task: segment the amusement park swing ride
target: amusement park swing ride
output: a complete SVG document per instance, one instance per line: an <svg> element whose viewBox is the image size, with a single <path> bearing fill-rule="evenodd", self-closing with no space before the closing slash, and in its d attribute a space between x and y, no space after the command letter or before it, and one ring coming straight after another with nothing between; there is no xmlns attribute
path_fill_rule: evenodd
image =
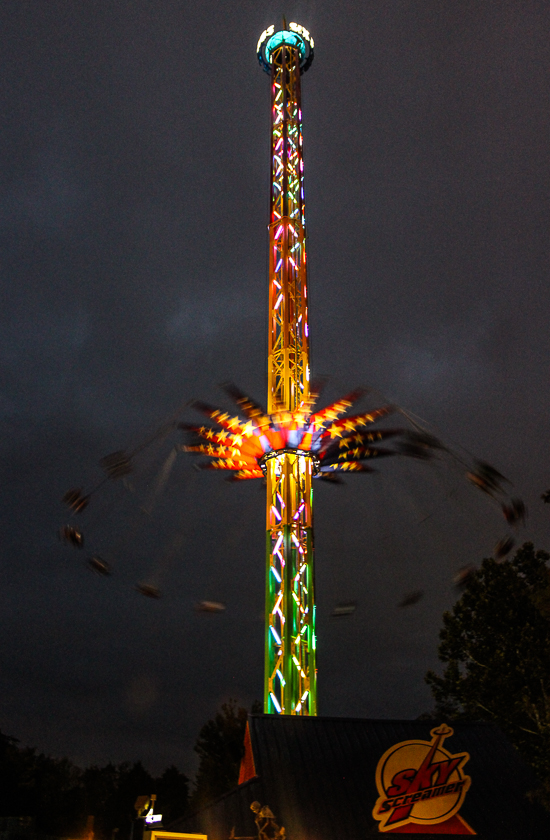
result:
<svg viewBox="0 0 550 840"><path fill-rule="evenodd" d="M174 432L185 435L172 449L153 482L149 509L166 485L173 465L180 452L203 457L196 468L225 471L233 482L256 480L266 485L266 546L264 712L274 714L315 715L317 710L316 624L313 529L313 483L341 483L343 474L376 472L372 463L393 456L429 462L446 459L501 511L511 531L495 545L494 558L503 559L515 544L513 533L526 519L522 501L509 495L507 480L493 467L468 455L459 454L394 404L352 411L368 393L360 388L321 408L321 389L310 374L301 87L301 76L313 64L314 40L303 26L284 22L280 31L271 26L262 33L256 49L260 66L271 78L271 177L269 239L268 391L266 408L233 385L222 386L238 410L230 411L197 401L188 405L205 418L201 423L182 422L182 411L134 449L112 453L101 460L104 478L87 493L81 487L68 491L62 500L77 518L87 509L110 481L129 485L144 452ZM61 528L60 539L77 550L85 549L84 531L72 522ZM103 576L111 575L111 563L96 554L88 557L89 568ZM144 596L157 599L162 593L153 583L139 583L136 588ZM197 608L206 612L222 612L226 605L217 601L202 601ZM422 590L404 595L399 607L413 606L422 596ZM337 606L332 615L349 616L356 607L352 601ZM454 582L464 584L473 567L463 567ZM400 425L386 425L390 417L398 416Z"/></svg>

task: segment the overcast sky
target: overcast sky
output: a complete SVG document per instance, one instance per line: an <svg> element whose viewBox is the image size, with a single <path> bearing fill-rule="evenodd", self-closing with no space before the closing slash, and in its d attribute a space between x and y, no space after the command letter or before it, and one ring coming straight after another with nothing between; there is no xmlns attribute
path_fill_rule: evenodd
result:
<svg viewBox="0 0 550 840"><path fill-rule="evenodd" d="M263 691L264 490L258 483L227 484L219 474L195 473L191 458L180 454L150 516L156 473L179 439L177 432L149 450L136 467L132 492L113 484L98 492L81 520L87 546L82 553L60 545L56 531L69 520L60 498L72 485L90 489L102 478L97 460L113 450L134 447L167 418L196 419L183 405L193 397L230 406L217 384L231 380L263 402L266 396L267 258L270 120L268 76L259 70L254 50L260 33L283 14L307 27L315 39L315 60L303 83L312 373L328 375L327 401L363 384L377 389L371 405L390 400L425 420L443 440L492 463L514 483L514 493L525 498L531 515L522 537L550 550L550 510L538 498L550 485L550 366L548 317L550 6L542 0L287 2L207 0L17 0L0 8L0 224L1 250L0 369L1 575L0 728L28 745L84 763L142 759L155 772L173 762L190 774L195 766L192 747L201 725L231 696L247 706ZM457 600L452 578L458 568L486 557L506 530L496 508L443 462L432 466L396 460L383 462L378 476L351 476L344 487L317 487L315 506L320 715L413 718L433 706L422 676L435 665L441 614ZM112 578L94 576L83 561L96 552L113 564ZM330 619L335 603L355 598L359 606L351 619ZM199 599L224 600L228 609L221 615L196 614ZM164 592L160 601L147 600L135 591L137 581L150 581ZM424 599L406 610L396 608L404 593L423 589Z"/></svg>

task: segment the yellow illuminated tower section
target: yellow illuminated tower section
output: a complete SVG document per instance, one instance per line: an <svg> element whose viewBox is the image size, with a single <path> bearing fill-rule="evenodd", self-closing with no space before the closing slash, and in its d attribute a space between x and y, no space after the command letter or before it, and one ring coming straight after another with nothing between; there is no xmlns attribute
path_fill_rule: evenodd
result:
<svg viewBox="0 0 550 840"><path fill-rule="evenodd" d="M258 59L271 81L271 177L269 237L269 323L267 410L231 383L223 387L238 407L237 414L196 400L192 406L209 419L200 425L184 423L178 424L187 434L182 450L203 457L196 468L225 471L231 481L264 480L267 488L266 521L264 712L269 714L316 715L317 693L312 481L336 482L342 474L374 472L370 461L397 454L425 460L448 449L431 434L419 428L389 428L377 424L397 409L390 405L353 414L347 412L366 392L359 388L321 409L316 407L317 396L310 382L307 273L306 268L301 78L313 61L314 41L302 25L284 22L280 31L271 26L262 33L257 46ZM516 499L505 503L500 481L503 476L479 461L467 476L502 505L507 521L517 523L522 515ZM120 451L104 459L103 465L111 479L131 472L130 462L132 455ZM90 498L77 489L66 494L65 501L74 512L84 510ZM67 525L63 537L78 546L77 532Z"/></svg>
<svg viewBox="0 0 550 840"><path fill-rule="evenodd" d="M276 33L272 26L262 34L258 46L260 65L271 74L271 190L269 236L269 328L267 413L286 427L294 420L297 428L310 412L309 385L310 380L305 232L301 95L301 75L313 59L313 42L306 29L293 23ZM267 533L266 617L264 707L265 713L316 714L315 618L312 517L312 481L316 459L311 451L297 449L291 439L290 446L268 453L263 460L267 483L266 527Z"/></svg>
<svg viewBox="0 0 550 840"><path fill-rule="evenodd" d="M360 388L320 410L315 407L317 397L310 385L307 273L306 269L301 77L313 60L314 43L307 29L295 23L284 24L276 33L273 25L263 32L257 47L259 63L271 78L271 179L269 241L269 334L267 410L233 385L223 386L239 408L237 415L198 401L193 406L212 422L200 426L180 424L191 435L183 449L187 452L208 457L197 468L230 471L232 481L265 479L267 488L266 521L266 555L264 709L267 714L315 715L317 711L317 685L313 538L312 480L338 480L337 473L372 472L365 461L397 452L380 447L380 442L400 434L402 430L369 428L392 411L390 406L349 416L347 412L363 393Z"/></svg>

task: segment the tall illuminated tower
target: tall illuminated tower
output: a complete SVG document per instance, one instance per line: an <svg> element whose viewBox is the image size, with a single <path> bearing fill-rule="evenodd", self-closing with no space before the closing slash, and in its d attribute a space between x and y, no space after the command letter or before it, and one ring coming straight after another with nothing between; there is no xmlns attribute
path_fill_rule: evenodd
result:
<svg viewBox="0 0 550 840"><path fill-rule="evenodd" d="M283 21L283 28L276 32L272 25L262 33L256 48L260 65L271 76L271 181L269 237L269 334L267 410L230 383L223 387L238 407L237 415L196 400L192 405L211 421L201 425L179 424L189 435L181 450L206 457L197 468L228 471L232 481L265 480L267 487L266 522L266 553L264 709L269 714L315 715L317 711L317 685L313 545L313 480L339 481L339 473L372 473L371 460L397 454L424 460L449 449L429 433L419 428L381 428L374 424L397 409L390 405L350 415L348 411L366 392L359 388L320 410L315 406L318 396L310 384L307 275L306 266L300 75L312 64L315 43L304 27ZM505 497L500 474L484 462L475 462L467 477L500 504L510 525L521 521L521 502ZM131 461L148 443L130 453L114 452L101 462L109 478L118 479L132 471ZM76 514L83 510L91 498L79 488L69 491L63 499ZM63 538L79 548L82 535L69 525L62 530ZM151 594L152 587L142 587L143 594ZM455 461L465 467L462 454ZM387 449L385 442L393 439L393 446Z"/></svg>
<svg viewBox="0 0 550 840"><path fill-rule="evenodd" d="M394 410L391 406L344 417L365 391L358 389L322 409L314 408L318 395L312 392L310 380L300 79L313 60L314 41L301 25L283 23L283 29L275 32L273 25L262 33L257 49L260 66L271 75L272 161L269 237L269 343L267 411L232 384L224 387L240 409L237 415L196 400L194 407L209 418L213 425L180 424L191 436L183 450L208 457L198 468L231 471L231 480L265 479L267 487L266 538L267 542L264 711L272 714L315 715L317 710L317 685L313 550L313 516L312 479L337 480L336 473L373 472L366 460L396 454L399 450L380 447L382 441L404 435L404 429L370 429L374 423ZM414 441L409 435L407 453L419 458L429 446L426 436Z"/></svg>
<svg viewBox="0 0 550 840"><path fill-rule="evenodd" d="M258 44L258 56L261 66L271 75L272 158L269 238L269 322L267 415L280 415L284 426L295 413L309 414L309 351L303 169L302 123L300 77L313 61L313 40L303 27L292 23L275 34L273 25L263 32ZM315 615L313 553L313 515L312 482L315 460L312 452L291 447L268 452L263 459L267 483L266 527L267 531L266 619L264 694L264 711L289 714L316 714Z"/></svg>

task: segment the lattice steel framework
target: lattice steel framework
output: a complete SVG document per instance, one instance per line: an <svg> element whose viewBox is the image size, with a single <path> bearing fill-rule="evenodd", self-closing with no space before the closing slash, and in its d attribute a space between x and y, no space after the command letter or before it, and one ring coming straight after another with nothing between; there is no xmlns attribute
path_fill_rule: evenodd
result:
<svg viewBox="0 0 550 840"><path fill-rule="evenodd" d="M269 288L268 415L304 413L309 409L309 354L304 204L302 123L300 79L305 56L312 48L309 33L292 23L290 29L272 35L260 55L271 70L272 156L271 199L269 233ZM314 592L312 479L315 463L310 453L289 450L275 453L266 459L267 496L266 525L267 530L266 615L264 709L266 713L316 715L315 610Z"/></svg>
<svg viewBox="0 0 550 840"><path fill-rule="evenodd" d="M272 168L269 235L269 343L267 411L232 384L224 387L239 407L240 415L233 416L219 408L196 401L194 405L216 425L181 425L191 436L183 450L211 459L198 468L231 471L233 480L266 479L266 605L264 709L267 714L315 715L317 711L312 479L337 479L336 473L372 472L365 461L394 454L399 450L380 447L383 441L403 435L403 429L365 430L392 411L392 406L343 417L364 392L358 389L323 409L314 409L318 395L310 389L309 351L300 79L313 60L313 41L305 28L292 23L275 33L273 25L263 33L258 44L258 61L271 76L272 138Z"/></svg>
<svg viewBox="0 0 550 840"><path fill-rule="evenodd" d="M298 50L282 45L272 53L272 151L271 212L269 230L269 303L270 317L268 361L268 413L297 410L309 395L309 352L307 313L307 299L302 141L300 97L300 64Z"/></svg>
<svg viewBox="0 0 550 840"><path fill-rule="evenodd" d="M399 454L424 461L450 449L427 431L420 429L378 427L397 407L388 405L351 415L347 412L366 392L359 388L322 409L315 408L319 396L310 385L300 77L313 61L313 39L301 25L283 22L283 29L275 32L273 25L263 32L257 47L259 62L271 78L272 136L272 167L269 236L269 342L267 411L233 384L223 386L239 409L235 416L220 408L196 401L192 405L211 421L202 425L178 424L188 435L182 451L206 457L197 468L228 471L232 481L267 480L266 538L267 546L264 708L267 713L314 716L317 712L312 479L338 482L340 473L373 473L369 461ZM475 461L466 477L501 505L506 521L514 528L524 521L525 509L521 500L508 498L501 484L506 480L489 464ZM132 471L131 459L159 435L132 452L114 452L101 461L109 479L119 479ZM92 494L84 495L80 487L67 492L63 500L76 514L86 508ZM62 529L61 538L78 548L82 546L82 534L70 525ZM510 536L497 545L494 557L501 558L510 551L513 540ZM107 565L92 557L93 570L108 575ZM156 598L159 590L143 584L141 593ZM454 458L464 468L464 455Z"/></svg>

